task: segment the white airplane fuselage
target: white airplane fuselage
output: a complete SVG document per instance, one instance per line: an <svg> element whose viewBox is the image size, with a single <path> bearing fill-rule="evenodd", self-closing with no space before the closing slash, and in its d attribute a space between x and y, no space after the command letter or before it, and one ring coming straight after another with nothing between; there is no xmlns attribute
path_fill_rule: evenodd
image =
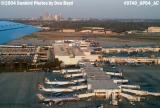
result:
<svg viewBox="0 0 160 108"><path fill-rule="evenodd" d="M73 90L68 88L44 88L44 87L40 89L41 91L48 92L56 92L54 93L61 92L73 92Z"/></svg>

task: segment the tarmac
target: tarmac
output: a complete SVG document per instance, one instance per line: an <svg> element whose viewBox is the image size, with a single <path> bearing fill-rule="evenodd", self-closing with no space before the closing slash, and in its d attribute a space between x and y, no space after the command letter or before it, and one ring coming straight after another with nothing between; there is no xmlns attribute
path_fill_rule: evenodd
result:
<svg viewBox="0 0 160 108"><path fill-rule="evenodd" d="M0 108L51 108L37 102L36 95L36 94L40 92L37 90L37 85L38 83L43 81L44 77L49 76L53 78L57 78L58 81L59 77L58 79L56 75L54 77L53 73L35 72L25 72L19 73L11 72L9 73L0 73ZM124 76L124 77L129 79L132 83L141 85L142 89L152 91L160 91L160 87L159 85L160 77L159 79L160 73L160 67L158 66L147 66L143 65L137 66L121 66L123 65L117 67L122 70L123 70ZM135 103L135 105L132 105L124 99L119 105L120 106L114 106L110 105L108 101L104 102L96 99L89 101L82 101L68 102L63 105L56 105L51 107L54 108L98 108L96 107L103 103L104 104L104 108L150 108L156 108L160 107L160 101L159 103L160 98L152 97L147 97L148 101L141 102L139 103ZM144 70L145 67L145 72Z"/></svg>
<svg viewBox="0 0 160 108"><path fill-rule="evenodd" d="M0 94L1 92L0 99L0 107L3 108L31 108L37 106L36 99L36 95L35 97L37 90L37 84L42 78L44 74L42 73L1 73L0 76Z"/></svg>
<svg viewBox="0 0 160 108"><path fill-rule="evenodd" d="M14 73L10 72L11 73L0 73L0 108L52 108L38 102L36 96L37 92L38 94L39 92L37 88L37 85L39 82L42 83L46 75L47 76L53 74L51 73L47 73L47 74L43 72L21 72L17 73L13 72ZM102 102L98 100L87 101L81 100L83 101L68 102L63 105L57 105L51 107L54 108L76 108L95 108L102 103ZM56 75L55 77L57 77Z"/></svg>

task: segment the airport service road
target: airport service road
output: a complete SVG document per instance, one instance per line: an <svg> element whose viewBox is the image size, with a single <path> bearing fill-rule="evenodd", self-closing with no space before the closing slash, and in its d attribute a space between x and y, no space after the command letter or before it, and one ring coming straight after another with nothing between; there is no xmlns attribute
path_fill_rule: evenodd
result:
<svg viewBox="0 0 160 108"><path fill-rule="evenodd" d="M35 97L37 90L37 83L43 79L44 73L26 73L22 72L24 73L1 73L0 76L0 108L31 108L35 106L36 106L36 95Z"/></svg>

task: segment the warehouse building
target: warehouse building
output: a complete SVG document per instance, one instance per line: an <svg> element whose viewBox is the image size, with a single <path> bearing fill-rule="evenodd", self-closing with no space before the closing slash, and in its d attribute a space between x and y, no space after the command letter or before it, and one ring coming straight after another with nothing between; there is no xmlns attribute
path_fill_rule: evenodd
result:
<svg viewBox="0 0 160 108"><path fill-rule="evenodd" d="M160 33L160 27L149 27L148 30L149 33Z"/></svg>

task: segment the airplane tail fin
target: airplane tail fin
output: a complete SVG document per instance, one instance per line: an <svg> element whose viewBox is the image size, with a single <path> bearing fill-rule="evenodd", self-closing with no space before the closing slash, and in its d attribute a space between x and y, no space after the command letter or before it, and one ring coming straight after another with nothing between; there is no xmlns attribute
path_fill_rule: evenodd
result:
<svg viewBox="0 0 160 108"><path fill-rule="evenodd" d="M41 84L38 84L38 89L43 89L45 87Z"/></svg>
<svg viewBox="0 0 160 108"><path fill-rule="evenodd" d="M49 82L51 81L47 78L45 78L45 82Z"/></svg>
<svg viewBox="0 0 160 108"><path fill-rule="evenodd" d="M38 100L43 101L45 97L41 94L37 94Z"/></svg>

